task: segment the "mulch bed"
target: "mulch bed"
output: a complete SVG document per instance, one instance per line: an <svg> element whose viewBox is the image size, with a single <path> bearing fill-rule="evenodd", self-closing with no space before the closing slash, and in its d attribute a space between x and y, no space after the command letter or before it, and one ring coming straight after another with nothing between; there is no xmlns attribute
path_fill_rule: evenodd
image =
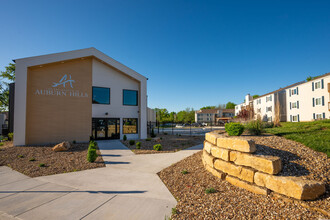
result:
<svg viewBox="0 0 330 220"><path fill-rule="evenodd" d="M327 189L325 194L315 201L300 201L292 199L272 193L268 196L258 195L234 186L227 182L219 179L204 169L201 159L202 152L197 153L157 173L177 200L176 213L172 215L172 219L242 219L261 218L272 219L276 218L283 219L316 219L321 218L325 219L329 218L330 196L330 160L324 153L316 152L301 144L281 137L268 135L264 136L249 136L256 141L258 152L264 154L269 154L282 157L283 171L278 175L284 175L288 176L295 175L308 179L312 179L325 182ZM211 194L206 194L205 189L211 187L215 188L216 192ZM182 170L187 170L188 174L181 174Z"/></svg>
<svg viewBox="0 0 330 220"><path fill-rule="evenodd" d="M74 144L70 150L61 152L56 152L52 151L53 145L49 146L31 146L13 147L12 142L7 142L4 146L0 147L0 166L7 166L30 177L34 177L57 174L84 170L102 167L106 167L101 156L98 157L94 163L90 163L86 160L87 156L88 143L84 144ZM41 163L45 164L45 167L38 167ZM101 153L97 150L98 156Z"/></svg>
<svg viewBox="0 0 330 220"><path fill-rule="evenodd" d="M198 145L203 143L204 139L204 136L195 136L181 135L183 136L175 135L168 135L159 134L157 137L149 141L147 141L144 139L140 140L136 140L134 145L129 144L129 140L123 141L121 142L129 148L136 154L147 154L162 153L166 153L175 152L181 150ZM153 146L156 144L160 144L162 145L162 149L161 151L157 151L153 150ZM141 142L141 147L140 149L136 149L136 145L135 145L137 142Z"/></svg>

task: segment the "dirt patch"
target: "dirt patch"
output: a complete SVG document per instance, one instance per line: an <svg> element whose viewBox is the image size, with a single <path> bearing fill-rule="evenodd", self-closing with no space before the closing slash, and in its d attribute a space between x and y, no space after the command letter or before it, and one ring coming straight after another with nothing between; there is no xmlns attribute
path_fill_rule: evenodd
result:
<svg viewBox="0 0 330 220"><path fill-rule="evenodd" d="M177 214L172 215L172 219L214 219L237 218L242 219L260 218L272 219L276 218L283 219L307 219L330 218L323 212L329 212L330 202L329 180L330 176L330 161L325 154L314 151L307 147L299 143L279 137L273 136L249 136L256 141L259 153L276 155L281 157L284 167L283 171L278 175L299 175L304 178L322 181L327 184L327 191L322 197L315 201L301 201L295 200L273 193L268 196L258 195L234 186L227 182L221 180L205 170L201 160L201 151L163 170L158 174L162 180L177 200ZM206 194L205 189L212 187L217 191L214 193ZM187 170L188 174L182 174L182 170Z"/></svg>
<svg viewBox="0 0 330 220"><path fill-rule="evenodd" d="M52 151L53 145L45 146L31 146L13 147L12 143L7 142L6 145L2 146L0 152L0 166L7 166L30 177L34 177L57 174L62 173L72 172L102 167L106 167L101 156L99 156L94 163L89 163L86 158L87 154L88 144L73 144L72 149L66 151L60 152L56 152ZM40 167L40 164L44 164L44 167ZM97 150L98 155L100 155L99 150Z"/></svg>
<svg viewBox="0 0 330 220"><path fill-rule="evenodd" d="M183 136L175 135L165 135L161 134L156 136L156 138L149 141L145 140L146 139L140 140L136 140L134 145L130 145L128 140L126 141L122 141L122 143L128 147L130 149L136 154L147 154L162 153L166 153L175 152L181 150L198 145L203 143L204 139L204 135L202 136L189 136L181 135ZM162 145L162 149L161 151L157 151L153 150L153 146L156 144L160 144ZM141 142L141 147L140 149L136 149L136 144L137 142Z"/></svg>

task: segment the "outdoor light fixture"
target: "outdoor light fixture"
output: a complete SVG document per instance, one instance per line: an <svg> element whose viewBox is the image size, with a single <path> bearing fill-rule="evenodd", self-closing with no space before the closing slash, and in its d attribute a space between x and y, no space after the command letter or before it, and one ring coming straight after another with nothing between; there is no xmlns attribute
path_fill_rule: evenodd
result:
<svg viewBox="0 0 330 220"><path fill-rule="evenodd" d="M108 115L108 112L106 112L105 115Z"/></svg>

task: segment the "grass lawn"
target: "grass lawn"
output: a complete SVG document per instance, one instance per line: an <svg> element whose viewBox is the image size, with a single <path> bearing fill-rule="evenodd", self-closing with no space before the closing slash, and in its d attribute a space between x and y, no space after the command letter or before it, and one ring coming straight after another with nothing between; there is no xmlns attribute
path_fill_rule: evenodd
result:
<svg viewBox="0 0 330 220"><path fill-rule="evenodd" d="M317 151L326 153L329 158L330 156L330 119L326 120L309 122L281 122L282 127L268 128L266 130L267 133L271 133L276 135L285 137L285 138L299 142Z"/></svg>

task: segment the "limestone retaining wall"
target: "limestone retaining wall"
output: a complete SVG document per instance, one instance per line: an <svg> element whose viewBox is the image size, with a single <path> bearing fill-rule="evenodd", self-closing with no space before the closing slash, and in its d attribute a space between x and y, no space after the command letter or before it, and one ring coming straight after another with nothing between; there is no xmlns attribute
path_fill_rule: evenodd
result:
<svg viewBox="0 0 330 220"><path fill-rule="evenodd" d="M272 191L300 200L312 200L317 198L325 192L325 184L320 182L309 180L305 180L299 177L276 176L282 169L281 158L274 156L265 156L252 154L256 151L256 147L254 141L241 137L226 137L225 135L213 132L207 133L206 132L202 159L205 169L219 178L225 180L234 185L258 194L268 195Z"/></svg>

